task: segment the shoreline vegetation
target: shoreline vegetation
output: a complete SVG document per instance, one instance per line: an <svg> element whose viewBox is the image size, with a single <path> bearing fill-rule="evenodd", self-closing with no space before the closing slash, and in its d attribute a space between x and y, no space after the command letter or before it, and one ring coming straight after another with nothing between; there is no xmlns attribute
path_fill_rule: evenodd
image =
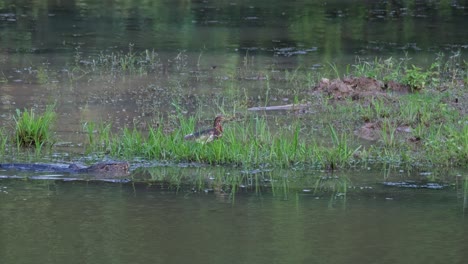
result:
<svg viewBox="0 0 468 264"><path fill-rule="evenodd" d="M233 90L218 95L215 100L211 98L199 99L204 105L211 104L214 110L205 111L195 105L184 105L183 93L179 93L180 98L172 98L171 110L152 119L155 126L142 127L134 125L115 130L112 124L83 121L83 132L86 136L86 153L105 154L117 159L133 160L138 159L172 162L192 162L205 164L250 167L312 168L317 169L364 168L373 164L383 164L409 167L466 167L468 163L468 106L466 88L468 81L468 62L464 61L459 53L447 58L440 53L427 69L410 64L409 59L376 59L372 61L357 60L356 64L347 66L343 74L336 65L330 64L328 70L313 72L302 70L274 72L275 78L269 75L269 70L248 73L248 63L236 70L229 82ZM0 130L0 141L3 156L33 148L37 155L54 147L53 126L56 114L54 106L48 106L42 114L36 113L31 109L17 110L12 132L4 128ZM74 82L86 75L111 75L116 78L166 72L169 66L163 64L154 52L146 51L138 55L130 49L128 53L101 55L96 59L84 61L80 58L76 58L75 64L69 66L69 80ZM209 144L200 144L184 140L184 136L197 129L200 124L220 113L226 117L223 137ZM265 89L254 99L241 89L239 82L252 75L257 75ZM41 68L36 73L37 82L46 85L51 70ZM184 56L178 56L171 67L187 71ZM281 104L277 98L290 97L289 103ZM273 82L280 82L284 89L273 88ZM176 94L183 87L191 85L187 83L174 89Z"/></svg>

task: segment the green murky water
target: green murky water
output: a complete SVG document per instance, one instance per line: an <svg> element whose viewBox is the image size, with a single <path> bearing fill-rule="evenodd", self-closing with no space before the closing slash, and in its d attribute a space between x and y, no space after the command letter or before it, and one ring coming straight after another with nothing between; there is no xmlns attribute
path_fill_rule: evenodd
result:
<svg viewBox="0 0 468 264"><path fill-rule="evenodd" d="M129 43L134 43L136 49L154 49L160 52L176 52L183 50L197 54L203 52L217 59L243 55L248 51L256 55L262 55L269 58L273 55L294 67L298 62L308 66L323 63L326 59L341 62L356 55L399 55L406 51L417 57L431 55L440 50L467 49L468 34L463 27L468 21L465 1L375 1L355 2L339 0L325 1L278 1L273 4L268 0L196 1L99 1L94 0L74 1L15 1L1 0L0 5L0 35L2 39L1 51L18 63L22 56L14 56L19 53L47 57L52 60L61 60L74 53L78 46L82 52L96 54L104 50L126 49Z"/></svg>
<svg viewBox="0 0 468 264"><path fill-rule="evenodd" d="M2 182L3 190L0 207L2 248L0 258L2 263L192 263L385 263L462 263L466 255L464 242L468 225L460 207L460 201L454 193L436 191L413 194L399 200L388 200L381 197L362 197L332 202L328 199L300 193L285 201L281 195L245 193L236 195L235 201L211 194L168 191L157 191L112 184L34 183Z"/></svg>
<svg viewBox="0 0 468 264"><path fill-rule="evenodd" d="M467 191L462 184L453 183L440 190L396 188L382 185L382 180L397 182L405 178L398 172L384 177L378 172L343 172L332 176L324 172L293 173L285 172L247 174L233 170L202 168L155 168L152 173L163 180L143 183L118 183L48 180L3 179L0 183L0 263L7 263L268 263L463 263L466 257L467 207ZM213 189L213 183L228 173L231 178L243 177L235 184ZM348 182L345 193L339 185L343 178ZM193 180L178 181L185 178Z"/></svg>

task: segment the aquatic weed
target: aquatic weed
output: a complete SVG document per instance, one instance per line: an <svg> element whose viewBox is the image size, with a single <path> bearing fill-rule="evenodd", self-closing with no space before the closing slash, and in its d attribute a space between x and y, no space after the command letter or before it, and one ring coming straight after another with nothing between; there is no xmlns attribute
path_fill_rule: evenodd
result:
<svg viewBox="0 0 468 264"><path fill-rule="evenodd" d="M56 118L56 114L54 111L55 105L50 105L46 107L45 112L41 115L36 115L34 109L26 110L22 111L18 109L16 111L16 115L14 119L16 125L15 128L15 137L16 143L18 147L34 147L37 149L41 149L41 147L47 144L53 144L51 128Z"/></svg>
<svg viewBox="0 0 468 264"><path fill-rule="evenodd" d="M329 125L329 129L332 143L332 147L328 148L322 147L321 151L325 161L326 161L326 166L331 169L335 169L351 163L351 159L354 153L358 151L361 147L359 146L353 149L350 146L345 133L339 135L333 126Z"/></svg>
<svg viewBox="0 0 468 264"><path fill-rule="evenodd" d="M96 124L95 122L90 121L84 123L82 127L86 134L89 142L90 151L101 152L107 152L112 142L112 124L110 123L107 124L103 123Z"/></svg>
<svg viewBox="0 0 468 264"><path fill-rule="evenodd" d="M362 58L358 57L356 59L356 63L352 65L352 71L348 74L355 76L372 78L386 82L391 80L395 81L399 81L401 77L404 66L408 60L408 58L404 58L400 60L397 60L391 57L386 59L380 58L376 58L372 61L363 60Z"/></svg>
<svg viewBox="0 0 468 264"><path fill-rule="evenodd" d="M384 147L395 147L397 143L395 134L397 129L395 125L387 118L385 118L382 123L381 128L381 134L380 132L381 137L380 137L384 145Z"/></svg>

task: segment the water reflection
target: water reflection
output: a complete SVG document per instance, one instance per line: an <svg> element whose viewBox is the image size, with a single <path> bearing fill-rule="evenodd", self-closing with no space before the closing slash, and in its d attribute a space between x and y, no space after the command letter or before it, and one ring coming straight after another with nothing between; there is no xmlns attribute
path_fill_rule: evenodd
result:
<svg viewBox="0 0 468 264"><path fill-rule="evenodd" d="M294 180L277 182L279 189L270 187L270 191L238 191L235 196L220 197L214 192L197 191L198 182L219 178L211 170L193 168L186 178L195 177L186 189L174 178L172 187L159 185L113 184L102 182L83 182L4 180L0 181L0 197L0 221L1 263L64 263L148 263L177 263L189 261L193 263L235 263L244 262L265 263L278 262L282 263L299 262L352 263L383 262L406 263L409 258L415 263L424 263L428 261L457 263L464 255L464 237L468 228L459 202L467 200L466 178L460 187L464 194L463 198L457 198L457 194L451 190L407 190L378 188L348 192L347 199L336 199L332 202L325 196L315 195L292 188ZM170 175L160 177L153 171L154 179L170 179ZM248 176L244 182L255 181L255 176ZM384 193L393 194L395 199L387 199Z"/></svg>
<svg viewBox="0 0 468 264"><path fill-rule="evenodd" d="M431 1L371 1L355 3L349 1L337 0L327 2L319 1L288 1L271 5L270 1L170 1L135 1L122 1L111 3L93 0L56 2L40 1L25 4L21 1L1 0L0 5L0 14L2 42L0 49L5 53L30 53L48 57L53 64L66 58L52 55L73 54L78 46L87 54L97 54L104 50L125 50L133 42L137 50L154 49L161 52L186 50L190 53L204 51L235 54L239 50L243 55L247 50L254 54L298 56L297 62L313 60L320 61L333 60L357 54L366 55L397 54L403 51L414 52L429 51L456 47L466 49L467 32L458 26L466 23L466 8L462 3L445 1L435 3ZM275 53L279 49L294 49L290 52Z"/></svg>

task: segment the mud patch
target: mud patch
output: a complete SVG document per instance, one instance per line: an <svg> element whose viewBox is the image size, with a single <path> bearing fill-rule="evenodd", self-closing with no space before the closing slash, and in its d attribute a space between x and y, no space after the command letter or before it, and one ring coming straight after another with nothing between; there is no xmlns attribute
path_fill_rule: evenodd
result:
<svg viewBox="0 0 468 264"><path fill-rule="evenodd" d="M314 89L314 91L324 93L338 100L347 98L351 98L355 100L368 97L387 96L388 92L407 93L410 91L410 87L394 81L390 81L386 83L372 78L362 77L350 77L342 79L336 79L330 80L326 78L322 78L318 85Z"/></svg>
<svg viewBox="0 0 468 264"><path fill-rule="evenodd" d="M370 141L374 141L380 138L381 129L379 124L375 122L370 122L366 123L360 128L356 131L355 130L355 135L362 139L368 140Z"/></svg>
<svg viewBox="0 0 468 264"><path fill-rule="evenodd" d="M367 122L354 132L356 136L362 139L370 141L376 141L380 139L382 134L382 124L381 120L376 122ZM408 142L416 143L420 141L420 137L411 136L412 128L406 125L402 125L395 128L395 132L402 134L406 138Z"/></svg>

